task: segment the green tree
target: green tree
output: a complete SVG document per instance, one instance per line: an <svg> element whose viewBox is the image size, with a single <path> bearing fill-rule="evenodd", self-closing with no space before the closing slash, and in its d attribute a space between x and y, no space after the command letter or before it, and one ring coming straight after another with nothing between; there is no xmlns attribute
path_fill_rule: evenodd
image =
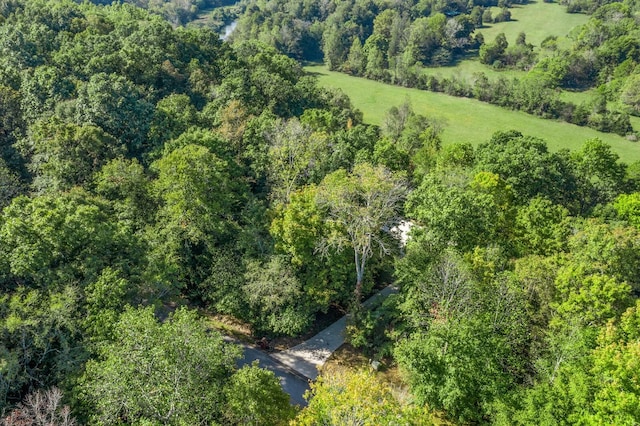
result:
<svg viewBox="0 0 640 426"><path fill-rule="evenodd" d="M20 92L12 88L0 85L0 155L7 165L15 172L19 171L23 174L22 168L24 160L16 149L14 145L16 141L23 137L26 132L26 126L20 106L21 96Z"/></svg>
<svg viewBox="0 0 640 426"><path fill-rule="evenodd" d="M93 187L96 193L113 203L119 222L136 232L142 229L147 225L152 223L156 212L157 205L151 193L151 182L145 171L144 167L135 159L130 160L122 158L116 158L103 166L101 170L94 175Z"/></svg>
<svg viewBox="0 0 640 426"><path fill-rule="evenodd" d="M144 252L137 238L129 233L114 220L108 204L104 200L92 196L81 190L75 190L67 193L41 196L34 198L18 197L3 212L0 230L0 251L2 255L1 266L5 288L24 285L52 290L61 286L73 284L85 285L96 280L105 267L109 266L124 272L126 277L139 277L141 267L144 263L142 257Z"/></svg>
<svg viewBox="0 0 640 426"><path fill-rule="evenodd" d="M357 76L361 75L364 71L365 64L364 60L365 60L362 43L358 37L354 37L354 39L348 54L347 59L343 67L345 71L349 73Z"/></svg>
<svg viewBox="0 0 640 426"><path fill-rule="evenodd" d="M172 94L161 100L156 104L155 111L149 130L149 137L152 147L159 147L166 141L177 138L190 127L198 124L197 110L192 104L188 96L184 94Z"/></svg>
<svg viewBox="0 0 640 426"><path fill-rule="evenodd" d="M176 226L183 229L188 239L197 242L225 234L235 206L238 200L235 191L238 185L231 181L227 162L221 159L205 147L191 144L171 151L161 159L154 163L153 168L158 174L158 179L152 184L162 203L162 208L158 215L163 218L164 226Z"/></svg>
<svg viewBox="0 0 640 426"><path fill-rule="evenodd" d="M405 300L401 308L411 325L416 328L421 328L427 326L433 317L444 318L467 316L476 311L479 306L473 277L469 266L452 250L448 250L433 259L425 259L427 264L416 268L412 264L415 260L417 253L410 253L409 260L400 260L397 266L397 273L405 291ZM414 251L413 247L408 248Z"/></svg>
<svg viewBox="0 0 640 426"><path fill-rule="evenodd" d="M593 405L593 414L587 418L590 422L604 424L631 425L640 421L640 301L636 301L635 305L629 308L618 321L613 320L608 323L599 336L599 345L592 354L594 362L591 372L594 376L594 383L596 387Z"/></svg>
<svg viewBox="0 0 640 426"><path fill-rule="evenodd" d="M321 241L329 235L331 229L326 222L327 217L316 201L318 188L312 185L302 188L291 195L290 203L279 205L273 210L273 218L270 228L270 233L274 239L276 251L287 255L301 282L305 296L310 303L320 310L326 310L333 301L347 302L349 296L349 292L344 284L353 280L354 274L350 264L351 260L348 250L337 251L324 258L317 255L317 248Z"/></svg>
<svg viewBox="0 0 640 426"><path fill-rule="evenodd" d="M73 375L78 373L86 357L85 350L81 342L83 332L79 318L81 292L77 287L69 285L54 291L35 290L22 287L10 294L4 294L0 299L0 330L2 337L0 344L0 405L4 410L12 402L18 401L28 393L38 388L56 385L67 380Z"/></svg>
<svg viewBox="0 0 640 426"><path fill-rule="evenodd" d="M476 151L476 170L487 171L498 174L514 190L514 201L518 204L523 204L535 196L544 196L556 203L567 206L572 200L575 189L575 178L567 160L559 153L549 153L544 141L533 137L525 136L515 130L506 132L496 132L492 137L489 143L480 144Z"/></svg>
<svg viewBox="0 0 640 426"><path fill-rule="evenodd" d="M315 176L323 176L323 165L327 163L328 156L326 135L314 132L309 127L302 124L295 118L285 123L281 122L275 125L268 137L270 144L268 151L268 158L269 162L268 177L271 184L271 193L276 200L288 202L293 191L302 184L307 183Z"/></svg>
<svg viewBox="0 0 640 426"><path fill-rule="evenodd" d="M246 265L244 292L252 311L251 320L259 330L279 334L295 335L301 333L311 324L312 316L308 306L305 306L305 298L299 281L283 257L273 256L263 264L256 261L250 262Z"/></svg>
<svg viewBox="0 0 640 426"><path fill-rule="evenodd" d="M76 107L76 121L79 125L90 124L101 128L127 146L130 155L138 155L146 140L153 112L153 107L149 102L145 101L137 88L128 80L124 77L113 74L97 73L90 77L88 82L78 88L78 97Z"/></svg>
<svg viewBox="0 0 640 426"><path fill-rule="evenodd" d="M151 273L156 281L163 283L166 291L172 292L179 288L188 293L195 290L210 272L210 255L216 246L233 240L233 232L237 227L235 219L242 204L245 189L242 181L232 179L231 168L228 162L222 159L203 146L189 144L169 152L151 165L158 177L151 185L160 207L157 212L155 227L147 229L147 237L150 243L151 257L150 263Z"/></svg>
<svg viewBox="0 0 640 426"><path fill-rule="evenodd" d="M603 273L614 278L621 283L627 282L635 292L640 287L640 276L638 272L640 265L640 257L638 253L639 231L633 227L606 224L600 223L595 220L587 220L576 227L568 242L568 246L573 258L571 262L584 266L589 273Z"/></svg>
<svg viewBox="0 0 640 426"><path fill-rule="evenodd" d="M496 37L493 43L489 44L483 44L480 48L479 54L479 58L481 63L494 66L502 60L506 49L507 49L508 45L505 34L500 32Z"/></svg>
<svg viewBox="0 0 640 426"><path fill-rule="evenodd" d="M89 362L82 380L81 397L93 421L102 424L136 423L144 421L169 425L192 424L209 424L222 420L225 406L224 388L232 374L236 359L241 355L238 347L224 343L220 335L209 331L193 310L179 309L163 323L158 322L151 308L126 310L114 327L115 340L102 347L100 358Z"/></svg>
<svg viewBox="0 0 640 426"><path fill-rule="evenodd" d="M273 372L258 367L257 362L250 366L246 366L234 373L225 389L226 405L224 418L232 424L258 426L270 426L287 425L295 414L295 409L289 404L289 397L283 390L278 379Z"/></svg>
<svg viewBox="0 0 640 426"><path fill-rule="evenodd" d="M426 404L433 409L444 410L450 418L462 422L479 422L489 412L495 399L507 392L513 380L504 369L502 362L507 358L510 349L503 338L493 333L490 325L486 320L478 319L435 320L431 323L428 331L414 334L397 344L394 354L414 395L420 403Z"/></svg>
<svg viewBox="0 0 640 426"><path fill-rule="evenodd" d="M497 424L609 424L634 425L640 417L638 401L638 335L638 313L639 307L637 301L635 306L630 307L618 318L612 319L600 330L596 340L592 331L576 330L558 339L559 346L565 346L559 352L551 377L542 377L530 388L525 389L516 396L511 407L498 406ZM554 347L549 352L558 352Z"/></svg>
<svg viewBox="0 0 640 426"><path fill-rule="evenodd" d="M531 200L528 205L522 207L518 210L515 222L515 237L519 252L523 255L535 254L540 255L549 255L565 250L570 232L568 212L564 207L553 204L545 198L536 197Z"/></svg>
<svg viewBox="0 0 640 426"><path fill-rule="evenodd" d="M114 158L125 153L125 148L112 137L99 128L89 125L80 126L73 124L64 123L55 117L46 121L41 121L30 127L28 142L28 155L32 158L29 167L34 176L33 186L37 192L67 190L74 186L85 186L90 182L93 176L105 163Z"/></svg>
<svg viewBox="0 0 640 426"><path fill-rule="evenodd" d="M640 74L635 74L627 78L621 91L620 98L622 103L630 108L632 114L636 115L640 115Z"/></svg>
<svg viewBox="0 0 640 426"><path fill-rule="evenodd" d="M401 203L407 191L406 184L403 177L392 173L380 166L375 167L367 163L356 164L351 173L341 169L332 173L324 178L318 189L318 201L322 209L326 209L329 226L333 228L331 232L321 243L320 249L326 254L332 249L339 251L347 247L353 249L356 275L354 294L355 303L359 303L362 295L366 263L373 256L376 249L382 254L390 254L394 244L388 240L389 235L383 231L392 228L399 218Z"/></svg>
<svg viewBox="0 0 640 426"><path fill-rule="evenodd" d="M619 216L637 228L640 227L640 193L636 192L629 194L622 194L617 197L613 205L614 208Z"/></svg>
<svg viewBox="0 0 640 426"><path fill-rule="evenodd" d="M67 77L65 78L62 70L49 65L42 65L37 67L25 70L22 74L20 90L22 97L21 105L24 119L27 123L33 123L42 116L47 116L52 114L57 104L71 97L74 87Z"/></svg>
<svg viewBox="0 0 640 426"><path fill-rule="evenodd" d="M572 156L577 178L577 193L581 213L585 213L598 204L605 204L614 200L616 196L625 189L626 165L619 161L618 155L612 151L611 147L598 139L592 139L585 142L581 150L575 152Z"/></svg>
<svg viewBox="0 0 640 426"><path fill-rule="evenodd" d="M0 163L0 209L6 207L15 197L24 193L26 189L26 185L21 180L19 176L12 170L6 164L3 159Z"/></svg>
<svg viewBox="0 0 640 426"><path fill-rule="evenodd" d="M445 245L449 243L455 246L462 252L468 251L477 245L485 245L507 236L498 231L509 231L505 228L510 207L502 201L500 193L508 190L503 180L493 173L484 173L480 176L490 177L485 189L479 180L476 184L470 182L467 174L457 170L429 173L417 189L410 194L406 206L408 215L422 225L437 239Z"/></svg>
<svg viewBox="0 0 640 426"><path fill-rule="evenodd" d="M631 286L625 282L620 282L613 277L596 273L588 273L580 264L572 264L559 270L556 280L556 302L552 305L559 316L555 320L559 322L569 323L575 321L584 325L599 326L624 311L631 301Z"/></svg>

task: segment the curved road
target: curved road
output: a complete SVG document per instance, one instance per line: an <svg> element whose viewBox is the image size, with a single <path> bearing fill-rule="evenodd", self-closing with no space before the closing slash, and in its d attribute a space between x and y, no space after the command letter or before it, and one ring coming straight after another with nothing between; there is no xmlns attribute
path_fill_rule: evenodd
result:
<svg viewBox="0 0 640 426"><path fill-rule="evenodd" d="M305 407L307 403L303 396L306 391L310 389L309 384L309 380L291 370L291 369L272 358L266 353L251 346L229 337L225 337L226 341L236 344L242 347L243 351L243 357L238 362L238 367L250 364L257 360L260 367L265 368L273 372L279 379L283 389L290 397L291 404Z"/></svg>
<svg viewBox="0 0 640 426"><path fill-rule="evenodd" d="M303 395L309 388L310 381L315 380L318 374L318 368L324 364L333 352L343 344L345 339L346 317L343 317L311 338L296 346L284 351L268 354L249 345L227 336L223 338L228 342L236 344L243 348L244 358L238 361L238 367L258 361L260 367L273 371L280 381L284 391L290 395L290 400L292 404L304 407L308 404ZM370 309L390 295L396 293L397 289L392 286L388 286L371 297L361 305L365 308Z"/></svg>

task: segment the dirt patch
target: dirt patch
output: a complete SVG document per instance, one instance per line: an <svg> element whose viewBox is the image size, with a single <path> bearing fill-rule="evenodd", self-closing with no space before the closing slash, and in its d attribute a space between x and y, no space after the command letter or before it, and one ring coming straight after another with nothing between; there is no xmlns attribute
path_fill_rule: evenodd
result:
<svg viewBox="0 0 640 426"><path fill-rule="evenodd" d="M246 343L254 343L255 339L254 339L250 325L228 315L216 314L209 314L205 313L204 315L207 319L208 322L211 327L219 331L223 334L231 336Z"/></svg>

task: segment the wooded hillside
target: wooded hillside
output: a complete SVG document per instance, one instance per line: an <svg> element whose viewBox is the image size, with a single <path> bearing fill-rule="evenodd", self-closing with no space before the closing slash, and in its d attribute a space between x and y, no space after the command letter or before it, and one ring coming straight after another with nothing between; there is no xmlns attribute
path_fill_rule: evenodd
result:
<svg viewBox="0 0 640 426"><path fill-rule="evenodd" d="M581 150L550 152L542 139L507 128L475 146L468 143L441 144L439 122L413 111L409 103L391 108L382 126L366 125L345 95L319 87L298 62L258 39L222 43L217 34L205 28L174 27L166 19L129 4L96 5L65 0L7 0L0 3L0 410L6 425L32 424L44 411L54 424L208 425L213 424L430 424L434 422L516 424L633 424L639 422L640 288L640 168L624 162L601 140L586 140ZM316 381L304 411L292 408L275 375L256 366L235 367L240 351L206 323L207 315L221 314L247 325L253 338L304 335L326 312L350 313L348 341L368 357L400 371L410 397L400 400L374 373L356 372ZM596 58L586 83L612 89L605 96L622 96L636 73L634 39L613 47L586 43L604 27L611 43L623 42L622 28L635 31L634 5L616 3L600 7L571 48L576 58ZM406 13L434 8L435 13L410 23L428 32L433 25L454 36L477 5L412 3ZM371 28L371 36L385 34L397 19L393 7L376 13L372 2L352 31ZM358 304L373 289L395 281L400 291L372 313ZM330 17L331 2L300 3L297 13ZM409 241L404 247L394 230L403 221L410 223ZM559 53L547 61L549 71L567 55ZM344 2L342 7L364 8L362 3ZM624 82L616 93L615 76ZM275 10L286 2L269 2Z"/></svg>

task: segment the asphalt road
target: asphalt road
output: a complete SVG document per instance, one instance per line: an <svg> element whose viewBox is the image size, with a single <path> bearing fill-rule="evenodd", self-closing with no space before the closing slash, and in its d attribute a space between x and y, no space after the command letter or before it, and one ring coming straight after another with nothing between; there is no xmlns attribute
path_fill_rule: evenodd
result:
<svg viewBox="0 0 640 426"><path fill-rule="evenodd" d="M243 353L244 357L238 361L238 368L257 360L260 367L273 371L280 381L284 391L290 395L290 400L292 404L304 407L308 404L302 395L309 389L309 381L282 364L278 362L262 351L240 342L233 341L243 348Z"/></svg>

